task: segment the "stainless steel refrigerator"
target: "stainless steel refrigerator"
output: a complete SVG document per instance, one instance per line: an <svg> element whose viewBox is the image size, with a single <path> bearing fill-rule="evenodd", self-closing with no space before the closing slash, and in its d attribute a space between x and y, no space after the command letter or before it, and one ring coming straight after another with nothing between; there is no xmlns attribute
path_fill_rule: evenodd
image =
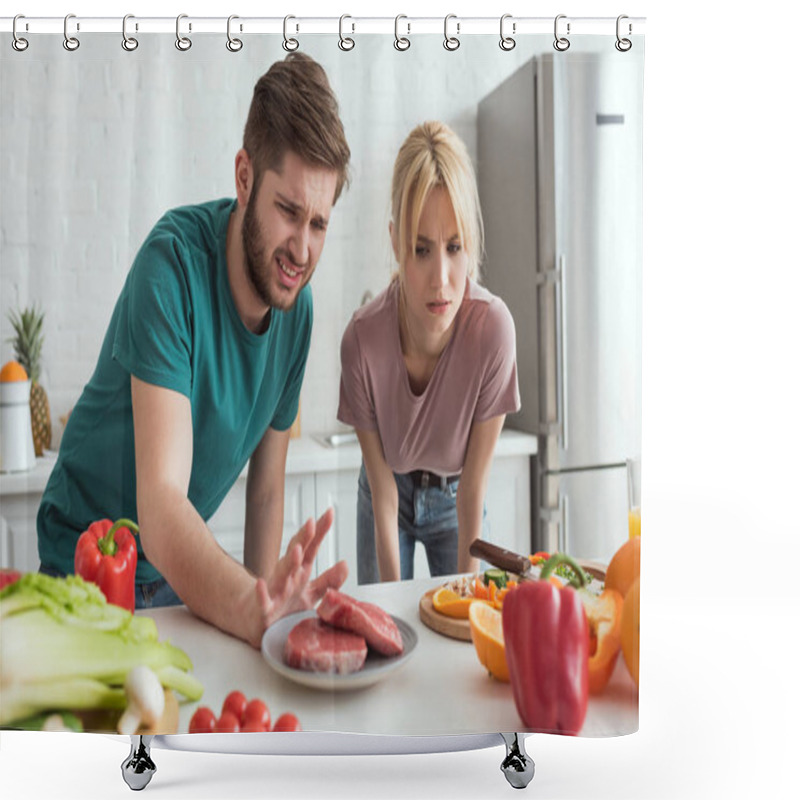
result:
<svg viewBox="0 0 800 800"><path fill-rule="evenodd" d="M554 53L532 59L481 101L478 116L478 175L486 237L485 284L507 302L515 321L522 410L506 424L539 436L539 450L532 472L532 549L562 550L578 557L607 561L628 536L626 458L641 457L642 138L642 70L618 55Z"/></svg>

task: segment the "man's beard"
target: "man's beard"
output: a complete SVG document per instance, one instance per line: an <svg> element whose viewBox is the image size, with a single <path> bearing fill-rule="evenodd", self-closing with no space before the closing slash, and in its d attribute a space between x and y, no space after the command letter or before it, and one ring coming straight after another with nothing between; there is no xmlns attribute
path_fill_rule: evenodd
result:
<svg viewBox="0 0 800 800"><path fill-rule="evenodd" d="M251 284L261 300L270 308L287 311L292 308L303 285L302 283L295 292L283 291L273 292L269 281L272 258L267 256L262 231L256 219L254 211L255 203L250 201L245 209L242 226L242 241L245 260L246 273ZM257 196L257 186L253 186L252 199ZM284 259L291 261L285 254Z"/></svg>

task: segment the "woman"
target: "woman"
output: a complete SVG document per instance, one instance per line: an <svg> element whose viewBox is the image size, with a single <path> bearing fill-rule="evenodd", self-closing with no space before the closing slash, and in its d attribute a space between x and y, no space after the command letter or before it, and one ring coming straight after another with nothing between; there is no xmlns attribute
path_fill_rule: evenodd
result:
<svg viewBox="0 0 800 800"><path fill-rule="evenodd" d="M468 554L470 543L482 533L484 500L493 451L507 413L519 410L514 323L505 304L476 283L484 236L475 175L465 145L447 125L429 121L411 131L395 161L392 188L392 218L388 229L399 269L385 291L354 314L341 343L342 371L338 419L355 427L364 460L359 481L357 535L358 583L412 578L415 542L423 543L432 576L477 570L479 562Z"/></svg>

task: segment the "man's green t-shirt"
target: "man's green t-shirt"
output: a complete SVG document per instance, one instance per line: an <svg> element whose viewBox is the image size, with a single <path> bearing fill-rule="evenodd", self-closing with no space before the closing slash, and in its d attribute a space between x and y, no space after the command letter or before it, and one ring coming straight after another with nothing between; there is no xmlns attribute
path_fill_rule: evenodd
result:
<svg viewBox="0 0 800 800"><path fill-rule="evenodd" d="M126 518L137 520L134 439L131 398L131 374L145 382L179 392L190 399L193 431L192 469L187 497L204 520L208 520L219 506L268 428L287 430L295 419L311 335L313 311L310 287L304 287L291 311L271 310L268 330L258 336L247 329L236 311L227 276L226 241L228 222L236 201L227 199L167 211L151 232L136 257L112 315L95 371L71 414L52 473L44 493L37 519L39 557L43 565L73 573L76 539L94 520ZM140 547L136 583L150 582L161 576L145 558Z"/></svg>

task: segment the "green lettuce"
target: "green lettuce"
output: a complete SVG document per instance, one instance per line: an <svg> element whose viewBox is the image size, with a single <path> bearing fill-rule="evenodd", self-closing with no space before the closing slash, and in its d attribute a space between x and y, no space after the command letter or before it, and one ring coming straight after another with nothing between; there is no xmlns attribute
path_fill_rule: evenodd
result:
<svg viewBox="0 0 800 800"><path fill-rule="evenodd" d="M126 700L123 684L132 667L143 664L153 670L165 688L173 689L190 701L199 700L204 688L191 673L192 663L184 651L167 642L159 642L155 622L149 617L138 616L107 602L100 588L74 575L57 578L38 573L29 573L0 591L0 725L5 726L49 710L125 709Z"/></svg>

